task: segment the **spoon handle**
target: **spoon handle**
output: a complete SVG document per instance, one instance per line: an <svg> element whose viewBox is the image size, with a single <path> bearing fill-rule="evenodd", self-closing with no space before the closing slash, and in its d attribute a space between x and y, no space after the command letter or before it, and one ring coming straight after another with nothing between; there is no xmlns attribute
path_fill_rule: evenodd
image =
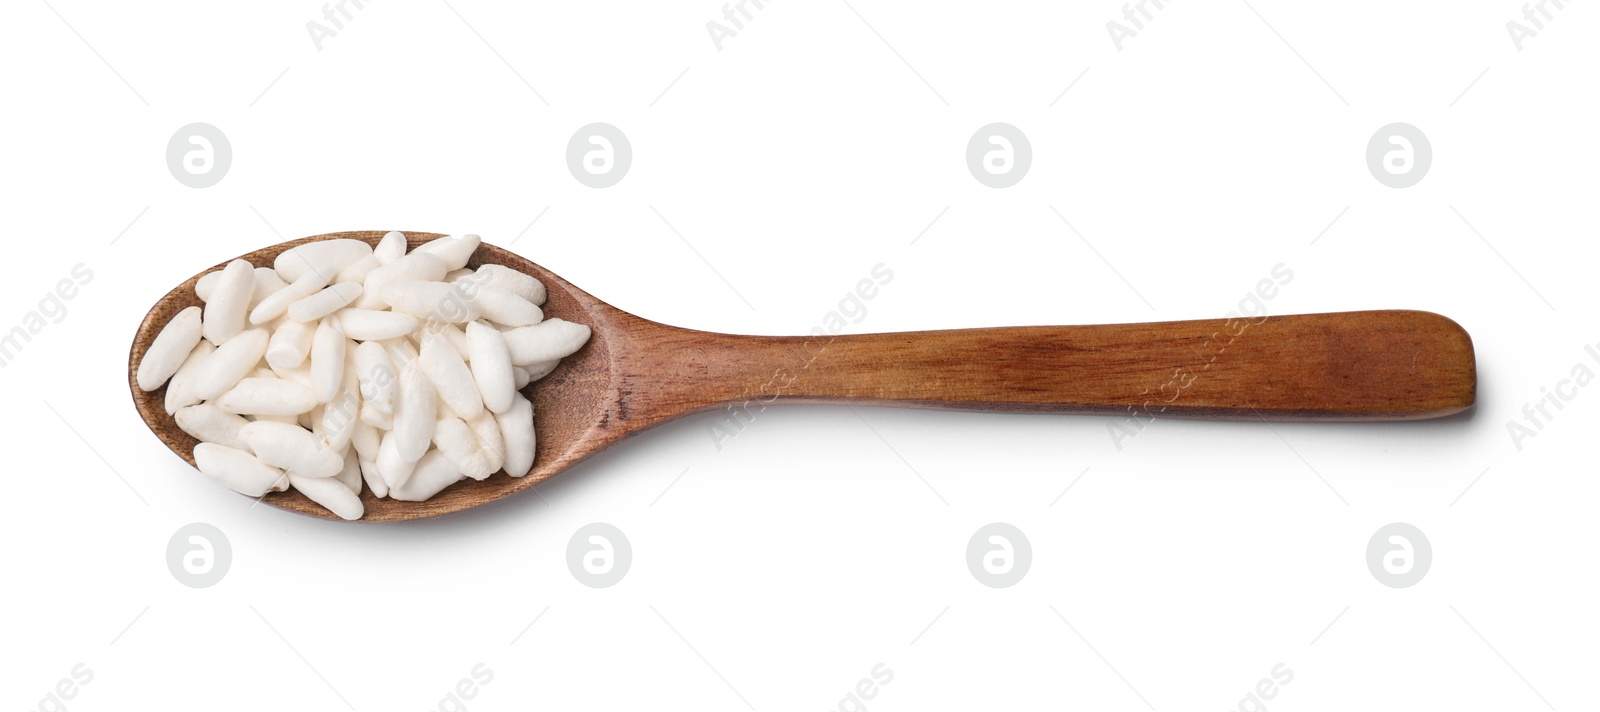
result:
<svg viewBox="0 0 1600 712"><path fill-rule="evenodd" d="M1121 414L1139 418L1184 417L1248 420L1411 420L1445 416L1473 406L1476 387L1475 360L1470 336L1450 318L1422 311L1367 311L1357 312L1114 325L1015 327L856 335L797 337L726 336L695 339L692 346L657 355L709 399L693 410L729 403L738 408L780 400L996 411Z"/></svg>

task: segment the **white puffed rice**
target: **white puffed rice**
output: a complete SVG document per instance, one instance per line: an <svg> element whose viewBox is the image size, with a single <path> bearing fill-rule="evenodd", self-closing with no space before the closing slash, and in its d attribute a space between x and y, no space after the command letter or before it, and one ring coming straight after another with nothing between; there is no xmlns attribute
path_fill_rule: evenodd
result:
<svg viewBox="0 0 1600 712"><path fill-rule="evenodd" d="M361 240L339 239L308 243L282 252L268 268L237 259L197 280L196 293L205 306L184 309L164 325L137 365L136 384L147 393L167 386L163 404L180 429L200 442L193 451L198 470L232 489L254 497L292 487L341 518L358 519L364 514L363 489L374 497L421 502L464 478L485 479L498 470L519 478L532 470L536 441L532 403L518 390L548 374L589 339L590 327L543 316L547 288L533 277L499 265L467 266L481 241L473 234L436 239L407 253L405 235L390 231L373 247Z"/></svg>

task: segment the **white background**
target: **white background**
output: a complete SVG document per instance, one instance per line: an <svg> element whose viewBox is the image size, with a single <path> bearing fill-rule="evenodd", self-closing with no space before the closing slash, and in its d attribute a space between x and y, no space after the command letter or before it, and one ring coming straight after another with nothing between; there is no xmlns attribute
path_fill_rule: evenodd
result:
<svg viewBox="0 0 1600 712"><path fill-rule="evenodd" d="M0 523L5 572L0 697L7 709L34 709L79 662L94 672L68 709L492 709L665 707L726 710L1062 707L1120 710L1257 709L1246 696L1280 662L1294 673L1266 709L1593 709L1597 427L1600 387L1585 388L1519 451L1506 426L1572 370L1600 338L1595 300L1596 6L1571 2L1517 51L1504 24L1523 15L1517 2L1304 5L1274 0L1169 3L1118 51L1106 31L1121 3L987 3L963 10L884 0L773 1L718 51L705 26L723 13L715 1L530 5L463 0L375 0L317 50L305 24L323 17L319 3L129 3L23 0L0 11L1 194L9 237L0 291L0 329L10 330L79 262L95 274L69 307L1 371L9 511ZM1118 451L1105 418L773 407L719 451L708 431L717 414L688 418L633 439L520 496L462 515L389 527L320 521L261 506L206 482L144 429L126 394L126 348L144 311L171 286L210 264L283 239L346 229L481 232L623 309L670 324L738 333L806 333L879 261L895 273L850 333L996 325L1095 323L1221 317L1280 261L1295 274L1268 307L1273 314L1384 308L1432 309L1460 321L1477 344L1481 398L1473 416L1420 424L1340 425L1160 421ZM630 137L635 164L616 187L591 190L568 173L563 150L576 128L602 120ZM1014 588L980 586L963 561L969 536L990 521L1017 525L1033 545L1032 569ZM1379 127L1399 120L1421 128L1435 152L1429 173L1410 189L1386 188L1367 171L1365 145ZM632 570L612 589L581 586L563 560L571 533L597 520L620 527L633 546ZM1013 123L1031 139L1032 171L1007 190L982 186L965 167L966 141L989 122ZM180 586L163 561L171 534L195 521L217 525L234 549L230 573L207 590ZM1381 586L1365 565L1368 538L1390 521L1418 526L1434 549L1431 571L1410 589ZM235 153L228 174L210 189L184 187L166 169L167 140L192 121L220 127ZM446 697L481 662L495 674L470 702ZM870 701L845 698L881 662L894 673Z"/></svg>

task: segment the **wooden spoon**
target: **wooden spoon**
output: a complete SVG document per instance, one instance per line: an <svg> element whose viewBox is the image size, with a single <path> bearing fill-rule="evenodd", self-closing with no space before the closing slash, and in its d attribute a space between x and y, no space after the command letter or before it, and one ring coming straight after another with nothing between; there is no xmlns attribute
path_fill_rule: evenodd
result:
<svg viewBox="0 0 1600 712"><path fill-rule="evenodd" d="M1435 418L1470 409L1476 397L1475 356L1469 335L1449 318L1422 311L1376 311L1117 325L1016 327L858 335L781 337L726 335L662 325L616 309L515 253L484 243L468 265L499 264L535 276L549 289L545 315L592 326L593 336L585 347L524 391L536 407L537 453L532 473L519 479L497 474L482 481L464 480L422 503L362 496L366 522L416 519L454 512L504 497L545 480L629 435L684 415L727 406L739 409L776 400L992 411L1014 411L1279 421L1292 420L1381 421ZM146 394L136 386L136 368L156 334L180 309L200 305L194 283L225 262L192 277L160 299L148 313L132 341L128 371L133 400L145 423L170 449L193 466L193 440L164 412L165 387ZM376 244L385 231L330 233L286 242L240 256L256 266L268 266L287 248L318 240L352 238ZM268 504L315 516L335 517L293 490L266 496ZM411 248L442 235L407 232Z"/></svg>

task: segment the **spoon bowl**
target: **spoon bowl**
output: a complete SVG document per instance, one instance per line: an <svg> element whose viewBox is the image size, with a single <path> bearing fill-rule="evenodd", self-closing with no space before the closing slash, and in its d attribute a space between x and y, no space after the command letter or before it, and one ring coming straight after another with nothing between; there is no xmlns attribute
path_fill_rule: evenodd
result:
<svg viewBox="0 0 1600 712"><path fill-rule="evenodd" d="M592 326L592 337L582 349L567 358L551 373L521 390L534 403L537 436L534 468L524 477L512 478L500 473L481 481L466 479L451 486L424 502L409 502L377 497L364 487L361 496L365 511L361 521L390 521L423 518L455 512L501 498L530 487L594 453L605 436L594 431L601 419L611 381L612 366L608 338L616 330L603 327L612 313L621 314L547 270L507 250L482 243L467 265L473 269L485 264L498 264L533 276L546 286L548 297L543 309L545 315ZM206 274L223 268L231 259L195 275L162 297L148 313L135 334L129 365L130 386L135 405L145 423L169 449L193 466L193 448L200 442L180 429L164 407L166 385L150 393L139 390L135 377L140 359L162 327L183 308L204 305L195 292L195 283ZM281 243L237 257L257 266L271 266L279 253L308 242L340 238L361 240L375 246L387 231L354 231L320 235ZM268 493L262 500L274 506L319 517L338 518L296 490ZM409 250L445 235L432 233L406 233Z"/></svg>
<svg viewBox="0 0 1600 712"><path fill-rule="evenodd" d="M778 400L967 410L1118 415L1109 425L1135 432L1154 417L1276 421L1401 421L1444 417L1473 407L1476 390L1475 356L1470 335L1451 319L1425 311L1391 310L1111 325L1008 327L840 336L820 328L803 337L741 336L683 329L643 319L606 304L538 265L504 249L483 242L467 265L496 264L531 275L547 286L544 315L591 326L589 342L521 392L533 402L537 440L533 468L521 479L498 473L482 481L463 479L422 503L376 497L363 487L364 521L410 520L456 512L508 496L549 478L630 435L683 415L727 407L731 433L764 405ZM164 325L184 308L201 305L194 284L225 261L190 278L162 297L141 322L130 350L128 375L134 403L145 423L167 447L192 466L196 439L181 430L164 408L166 385L147 393L137 386L138 363ZM239 256L254 265L266 266L287 249L313 241L346 238L377 244L386 231L358 231L327 234L289 241ZM297 491L267 493L263 502L324 519L337 517ZM408 250L444 235L407 232Z"/></svg>

